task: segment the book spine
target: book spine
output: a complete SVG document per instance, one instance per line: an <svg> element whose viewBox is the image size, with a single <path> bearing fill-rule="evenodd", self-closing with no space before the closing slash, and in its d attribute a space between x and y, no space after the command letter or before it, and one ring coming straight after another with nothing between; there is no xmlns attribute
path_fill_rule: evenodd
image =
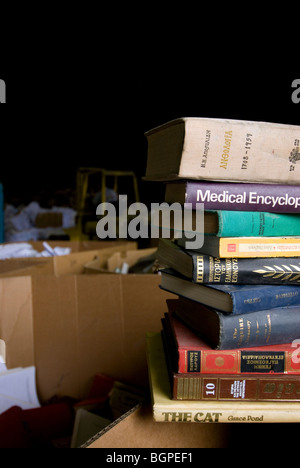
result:
<svg viewBox="0 0 300 468"><path fill-rule="evenodd" d="M241 378L234 376L218 376L214 375L200 376L180 376L175 374L173 377L173 389L172 396L174 400L191 401L189 400L204 401L255 401L259 402L268 401L300 401L300 377L288 377L282 376L278 377L270 376L266 377L244 376Z"/></svg>
<svg viewBox="0 0 300 468"><path fill-rule="evenodd" d="M263 258L286 257L284 258L299 257L300 255L300 237L296 238L288 237L273 238L269 237L266 238L262 237L255 238L249 237L244 237L240 238L236 237L232 238L226 237L222 237L220 240L220 245L219 256L222 258L256 258L258 257Z"/></svg>
<svg viewBox="0 0 300 468"><path fill-rule="evenodd" d="M251 259L229 258L218 258L190 253L193 259L193 275L192 282L202 284L225 284L266 285L300 285L300 257L295 257L287 259L283 258L255 258Z"/></svg>
<svg viewBox="0 0 300 468"><path fill-rule="evenodd" d="M182 405L176 405L176 409L170 405L154 405L153 417L156 422L198 423L286 423L300 423L300 411L296 408L292 408L296 403L291 402L275 403L271 404L266 402L251 407L246 403L240 404L237 408L231 401L229 405L224 402L213 402L209 405L202 406L200 401L197 409L187 407L187 404L183 402ZM264 405L272 405L267 407Z"/></svg>
<svg viewBox="0 0 300 468"><path fill-rule="evenodd" d="M271 348L267 350L262 350L240 349L225 350L219 351L213 350L197 350L190 348L179 351L178 370L178 374L185 374L192 375L199 374L204 375L208 374L241 375L248 374L255 375L260 374L264 375L273 374L300 375L300 369L299 348L291 346L291 350L275 350Z"/></svg>
<svg viewBox="0 0 300 468"><path fill-rule="evenodd" d="M278 214L262 212L257 212L223 211L218 211L219 225L218 237L275 237L298 236L300 232L300 215Z"/></svg>
<svg viewBox="0 0 300 468"><path fill-rule="evenodd" d="M197 203L204 203L205 210L210 210L215 211L219 210L236 211L255 211L273 213L283 213L300 214L300 201L299 186L293 186L266 184L247 184L212 182L187 182L186 187L186 203L191 203L194 210Z"/></svg>
<svg viewBox="0 0 300 468"><path fill-rule="evenodd" d="M223 121L222 123L212 120L200 123L196 120L185 119L185 137L180 172L181 177L188 179L192 178L250 182L299 184L299 150L300 126L285 126L256 122Z"/></svg>
<svg viewBox="0 0 300 468"><path fill-rule="evenodd" d="M231 349L246 348L275 345L279 344L292 343L300 338L300 307L288 307L269 310L263 310L258 312L254 312L242 315L235 315L227 316L219 314L220 323L219 340L218 349Z"/></svg>
<svg viewBox="0 0 300 468"><path fill-rule="evenodd" d="M241 286L234 290L229 291L233 304L232 314L238 315L272 309L291 307L300 307L300 290L299 286L291 286L285 285L281 286L271 285L264 285L256 287L250 285L249 287ZM226 291L226 286L219 286L221 290Z"/></svg>

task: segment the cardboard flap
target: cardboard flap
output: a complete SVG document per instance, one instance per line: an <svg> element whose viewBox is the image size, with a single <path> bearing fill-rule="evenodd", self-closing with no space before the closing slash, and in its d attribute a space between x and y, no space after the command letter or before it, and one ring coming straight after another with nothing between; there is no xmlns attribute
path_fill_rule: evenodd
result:
<svg viewBox="0 0 300 468"><path fill-rule="evenodd" d="M44 401L57 394L83 398L86 394L96 373L100 372L119 380L140 386L148 384L146 357L146 333L150 330L159 331L161 327L161 318L166 311L162 306L170 295L159 289L160 275L69 275L60 277L50 276L32 277L32 301L34 324L35 361L37 368L37 380L40 399Z"/></svg>
<svg viewBox="0 0 300 468"><path fill-rule="evenodd" d="M105 263L110 256L114 253L119 251L121 252L125 252L133 247L131 242L127 242L120 245L100 249L96 250L86 251L76 253L65 256L57 257L53 257L54 269L55 275L60 276L65 275L78 274L82 274L84 271L85 265L95 260L95 259L99 259L101 263Z"/></svg>
<svg viewBox="0 0 300 468"><path fill-rule="evenodd" d="M45 401L55 395L65 395L77 397L80 393L80 371L78 349L78 343L81 334L78 325L77 284L77 279L75 275L58 278L54 276L37 276L32 278L32 298L34 329L35 357L35 363L37 370L37 385L41 401Z"/></svg>
<svg viewBox="0 0 300 468"><path fill-rule="evenodd" d="M35 361L34 356L34 345L33 322L31 295L32 290L31 277L10 278L5 278L0 281L0 309L1 313L0 334L1 339L5 341L6 347L6 363L8 368L12 368L21 366L26 367L34 365Z"/></svg>
<svg viewBox="0 0 300 468"><path fill-rule="evenodd" d="M107 261L108 271L113 273L117 268L121 268L124 262L128 264L130 268L137 263L136 262L153 254L158 250L155 248L148 249L132 250L125 252L121 252L119 251L114 253Z"/></svg>

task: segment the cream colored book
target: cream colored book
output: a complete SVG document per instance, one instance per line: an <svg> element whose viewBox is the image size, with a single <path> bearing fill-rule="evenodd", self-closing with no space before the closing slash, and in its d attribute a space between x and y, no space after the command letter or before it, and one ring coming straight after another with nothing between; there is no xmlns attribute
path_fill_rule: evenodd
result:
<svg viewBox="0 0 300 468"><path fill-rule="evenodd" d="M226 402L222 401L180 401L171 399L171 392L167 368L161 335L158 333L149 333L147 336L147 353L152 399L154 420L158 422L181 423L278 423L300 423L300 403L296 402L266 402L230 401ZM215 391L211 386L208 391Z"/></svg>
<svg viewBox="0 0 300 468"><path fill-rule="evenodd" d="M149 131L145 134L148 141L148 157L146 175L146 180L164 180L191 179L221 181L260 183L287 184L300 185L300 126L263 122L202 118L180 118Z"/></svg>

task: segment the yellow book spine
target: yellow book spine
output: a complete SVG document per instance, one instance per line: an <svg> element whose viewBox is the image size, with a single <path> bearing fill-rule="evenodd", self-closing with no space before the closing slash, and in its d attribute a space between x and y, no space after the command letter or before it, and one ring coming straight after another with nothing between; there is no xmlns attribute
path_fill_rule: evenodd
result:
<svg viewBox="0 0 300 468"><path fill-rule="evenodd" d="M243 402L224 405L220 404L210 405L202 405L199 401L197 409L189 407L189 405L179 405L175 408L174 406L154 407L154 421L159 422L196 423L300 423L300 417L299 404L295 403L279 403L277 402L272 405L265 403L255 404L251 407Z"/></svg>
<svg viewBox="0 0 300 468"><path fill-rule="evenodd" d="M278 257L300 257L300 237L290 238L292 237L282 238L278 238L274 237L270 238L245 238L220 238L220 257L225 258L252 258L259 257L263 258Z"/></svg>

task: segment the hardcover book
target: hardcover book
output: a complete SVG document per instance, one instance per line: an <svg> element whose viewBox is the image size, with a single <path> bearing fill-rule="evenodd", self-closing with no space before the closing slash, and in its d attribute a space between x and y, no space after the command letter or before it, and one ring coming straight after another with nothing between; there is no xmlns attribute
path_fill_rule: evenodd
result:
<svg viewBox="0 0 300 468"><path fill-rule="evenodd" d="M214 257L229 258L266 258L283 257L287 258L296 257L300 257L300 237L221 237L206 235L204 235L204 242L203 247L196 251L200 253ZM184 238L182 239L178 239L178 244L185 248L186 242Z"/></svg>
<svg viewBox="0 0 300 468"><path fill-rule="evenodd" d="M150 384L153 409L153 417L156 422L197 423L280 423L284 423L300 422L300 403L291 401L265 401L261 402L255 401L177 401L173 400L170 385L168 371L160 333L147 333L147 354Z"/></svg>
<svg viewBox="0 0 300 468"><path fill-rule="evenodd" d="M228 314L233 314L238 315L246 313L256 312L262 310L292 306L296 307L300 307L300 290L299 286L280 285L228 285L206 284L197 284L186 278L180 275L173 270L169 269L161 271L161 281L160 288L172 293L216 309Z"/></svg>
<svg viewBox="0 0 300 468"><path fill-rule="evenodd" d="M176 315L188 326L213 348L218 350L248 348L281 344L291 343L299 339L300 333L300 307L293 307L279 308L267 310L240 315L226 315L213 309L183 298L179 298L176 307Z"/></svg>
<svg viewBox="0 0 300 468"><path fill-rule="evenodd" d="M146 133L148 144L148 158L146 174L146 179L153 180L200 179L204 180L286 184L300 185L300 126L286 125L271 123L218 119L196 118L181 118L165 124Z"/></svg>
<svg viewBox="0 0 300 468"><path fill-rule="evenodd" d="M300 361L299 356L300 350L298 344L285 344L261 347L224 350L216 350L211 347L194 332L175 316L176 306L176 300L167 300L170 313L166 314L162 320L164 337L172 364L172 369L175 373L188 375L203 374L223 374L242 375L247 374L251 375L256 374L282 374L295 375L300 374Z"/></svg>
<svg viewBox="0 0 300 468"><path fill-rule="evenodd" d="M166 186L165 201L171 204L175 202L191 204L194 210L197 203L204 203L205 210L249 211L276 213L281 213L300 214L300 197L298 185L261 184L253 183L249 184L245 183L241 184L235 183L198 181L188 180L188 181L168 183Z"/></svg>
<svg viewBox="0 0 300 468"><path fill-rule="evenodd" d="M217 374L195 375L178 373L172 364L172 357L171 352L165 339L164 333L162 333L162 339L164 347L165 357L161 347L161 357L166 359L169 376L172 395L172 399L176 400L217 401L300 401L300 375L291 376L280 374L275 375L272 373L265 375L245 374L240 377L236 375L226 374Z"/></svg>
<svg viewBox="0 0 300 468"><path fill-rule="evenodd" d="M300 285L300 257L286 258L255 258L251 259L235 258L222 258L205 255L200 254L191 250L187 250L180 247L176 243L166 239L160 239L156 256L161 266L173 269L193 282L201 284L238 285L244 284L251 285Z"/></svg>
<svg viewBox="0 0 300 468"><path fill-rule="evenodd" d="M197 225L197 210L191 210L193 231L199 233L212 234L221 237L279 237L292 236L297 237L300 233L300 214L279 214L263 212L235 211L227 211L223 210L213 211L204 211L204 228L200 231L196 229ZM160 227L168 230L170 222L170 229L174 230L173 238L182 238L184 233L182 227L185 220L185 213L181 221L181 226L177 227L172 219L166 223L164 219L160 220ZM173 209L177 216L178 210L173 203L169 209ZM183 212L182 205L179 205L181 210L180 215Z"/></svg>

